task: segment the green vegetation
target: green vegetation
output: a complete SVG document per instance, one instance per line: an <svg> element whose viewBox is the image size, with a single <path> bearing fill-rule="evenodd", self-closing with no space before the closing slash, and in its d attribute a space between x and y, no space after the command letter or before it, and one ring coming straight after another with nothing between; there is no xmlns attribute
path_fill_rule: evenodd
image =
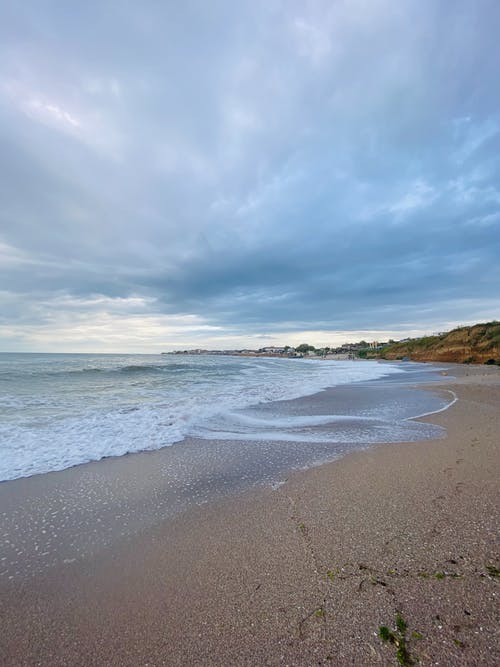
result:
<svg viewBox="0 0 500 667"><path fill-rule="evenodd" d="M315 347L311 345L304 343L296 347L296 352L300 353L305 354L310 351L315 351Z"/></svg>
<svg viewBox="0 0 500 667"><path fill-rule="evenodd" d="M422 572L418 572L418 576L422 578L427 578L432 577L436 579L441 580L447 578L447 577L452 578L462 578L463 576L462 574L451 572L438 571L432 574L424 571L420 571Z"/></svg>
<svg viewBox="0 0 500 667"><path fill-rule="evenodd" d="M500 577L500 570L495 566L490 564L485 566L490 576L496 578Z"/></svg>
<svg viewBox="0 0 500 667"><path fill-rule="evenodd" d="M385 643L389 643L395 646L396 650L396 658L399 664L404 667L408 667L414 664L407 647L406 633L408 628L406 622L398 611L396 617L396 629L392 630L385 626L380 626L379 631L379 638ZM413 633L412 636L419 635L417 638L423 638L419 633Z"/></svg>

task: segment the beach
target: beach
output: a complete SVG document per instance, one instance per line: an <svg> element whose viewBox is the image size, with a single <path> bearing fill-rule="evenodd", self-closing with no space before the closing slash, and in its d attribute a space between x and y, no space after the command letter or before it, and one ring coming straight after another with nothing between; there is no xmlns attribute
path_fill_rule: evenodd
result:
<svg viewBox="0 0 500 667"><path fill-rule="evenodd" d="M201 502L179 507L168 516L154 516L155 508L167 502L150 480L166 450L136 454L0 484L2 520L28 526L75 501L70 493L86 480L87 494L78 526L61 523L48 545L38 545L48 557L40 559L26 535L26 547L17 553L18 570L0 579L2 634L0 640L0 663L6 665L396 665L396 646L378 638L380 625L397 634L396 615L404 619L408 657L422 665L495 665L500 663L498 633L498 552L500 373L497 367L453 366L443 374L443 384L432 384L432 392L454 393L458 399L449 409L417 420L446 428L447 436L414 442L380 444L324 464L291 473L279 484L258 484L239 489L219 472L214 483L222 492L207 502L201 488L190 489ZM107 493L109 518L119 525L130 523L130 531L101 530L92 520L92 498ZM26 497L31 499L32 522L19 515L20 506L26 515ZM94 481L104 475L106 486ZM77 547L82 557L72 555Z"/></svg>

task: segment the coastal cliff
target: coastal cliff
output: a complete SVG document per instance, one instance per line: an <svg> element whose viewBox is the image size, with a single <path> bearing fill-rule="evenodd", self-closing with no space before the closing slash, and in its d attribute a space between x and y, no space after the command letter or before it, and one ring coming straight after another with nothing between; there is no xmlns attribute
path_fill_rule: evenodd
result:
<svg viewBox="0 0 500 667"><path fill-rule="evenodd" d="M400 359L406 357L414 361L427 361L469 363L500 363L500 322L495 321L471 326L460 327L448 332L426 337L393 343L383 348L379 353L379 357L390 360Z"/></svg>

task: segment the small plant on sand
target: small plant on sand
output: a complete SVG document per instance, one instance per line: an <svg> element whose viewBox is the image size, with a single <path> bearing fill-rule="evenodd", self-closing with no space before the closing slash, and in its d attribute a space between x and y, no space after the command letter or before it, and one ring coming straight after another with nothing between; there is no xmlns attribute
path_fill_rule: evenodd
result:
<svg viewBox="0 0 500 667"><path fill-rule="evenodd" d="M417 572L417 576L423 578L427 578L432 577L439 580L442 580L446 578L462 578L463 576L462 574L454 572L442 571L437 571L431 574L425 571Z"/></svg>
<svg viewBox="0 0 500 667"><path fill-rule="evenodd" d="M396 658L399 664L404 667L408 667L414 664L414 663L408 651L406 644L407 623L399 612L396 613L396 630L392 630L385 626L380 626L379 631L379 638L385 643L389 643L395 646L396 650Z"/></svg>
<svg viewBox="0 0 500 667"><path fill-rule="evenodd" d="M490 576L496 578L500 577L500 570L493 565L489 564L485 566Z"/></svg>

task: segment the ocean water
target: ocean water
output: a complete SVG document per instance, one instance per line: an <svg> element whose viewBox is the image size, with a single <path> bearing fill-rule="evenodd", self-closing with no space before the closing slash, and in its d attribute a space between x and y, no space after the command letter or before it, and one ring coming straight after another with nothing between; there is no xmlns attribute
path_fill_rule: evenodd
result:
<svg viewBox="0 0 500 667"><path fill-rule="evenodd" d="M378 379L394 382L407 382L420 368L413 364L383 364L373 362L207 356L162 355L0 354L0 481L63 469L86 462L143 450L155 450L191 437L215 440L257 442L366 443L419 439L437 435L425 425L407 420L413 416L444 408L447 402L425 392L410 403L398 400L398 391L392 393L393 398L367 405L342 406L319 414L299 414L287 408L287 400L314 394L327 387L368 383Z"/></svg>
<svg viewBox="0 0 500 667"><path fill-rule="evenodd" d="M215 501L260 486L278 488L292 472L328 462L377 443L418 441L445 436L444 428L412 418L445 409L454 401L452 392L440 387L439 393L418 388L420 383L442 378L430 366L408 363L348 362L200 356L62 355L0 355L0 480L31 476L28 481L0 483L0 536L2 543L0 581L28 579L52 568L62 568L128 540L147 529L179 515L191 507ZM98 465L76 465L112 456ZM71 467L62 475L40 474ZM134 456L122 455L143 450L153 450Z"/></svg>

